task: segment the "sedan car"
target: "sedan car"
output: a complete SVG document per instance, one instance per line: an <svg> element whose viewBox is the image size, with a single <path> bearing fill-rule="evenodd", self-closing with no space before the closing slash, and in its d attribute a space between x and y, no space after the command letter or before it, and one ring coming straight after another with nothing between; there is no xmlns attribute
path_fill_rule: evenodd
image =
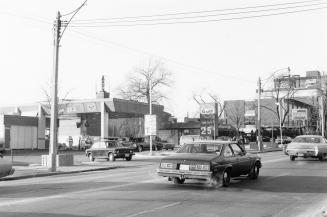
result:
<svg viewBox="0 0 327 217"><path fill-rule="evenodd" d="M172 181L176 184L183 184L186 179L205 180L217 185L227 187L229 184L231 178L243 175L247 175L254 180L258 177L261 166L261 159L256 155L250 155L238 144L234 142L223 141L219 141L201 141L184 144L174 155L163 158L160 163L157 173L159 176L168 177L168 181Z"/></svg>
<svg viewBox="0 0 327 217"><path fill-rule="evenodd" d="M146 150L150 150L150 142L149 137L144 138L142 137L138 138L136 138L132 139L132 140L136 146L135 151L141 152ZM157 150L155 151L162 150L163 148L163 144L159 141L157 141L157 139L158 137L154 138L153 137L152 144L152 150Z"/></svg>
<svg viewBox="0 0 327 217"><path fill-rule="evenodd" d="M87 149L85 152L86 156L91 160L89 161L94 161L96 157L97 158L104 158L110 161L114 161L118 158L122 158L128 161L130 161L131 160L134 153L133 149L126 147L123 146L119 141L113 140L103 140L105 141L100 141L96 142L92 145L90 149Z"/></svg>
<svg viewBox="0 0 327 217"><path fill-rule="evenodd" d="M303 135L301 136L297 136L292 142L287 145L286 152L290 157L290 160L294 161L297 157L307 158L308 157L317 158L321 161L322 161L326 158L327 154L327 141L324 137L317 135Z"/></svg>
<svg viewBox="0 0 327 217"><path fill-rule="evenodd" d="M12 175L13 174L15 170L12 167L12 163L9 161L5 159L4 159L2 154L0 154L0 178L3 177L10 175Z"/></svg>

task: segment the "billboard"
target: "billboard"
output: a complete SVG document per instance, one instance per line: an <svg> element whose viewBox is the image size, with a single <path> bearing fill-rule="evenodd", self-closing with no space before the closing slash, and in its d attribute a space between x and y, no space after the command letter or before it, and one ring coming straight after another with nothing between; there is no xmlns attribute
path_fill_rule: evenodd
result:
<svg viewBox="0 0 327 217"><path fill-rule="evenodd" d="M292 109L292 120L296 121L297 120L307 120L307 109Z"/></svg>

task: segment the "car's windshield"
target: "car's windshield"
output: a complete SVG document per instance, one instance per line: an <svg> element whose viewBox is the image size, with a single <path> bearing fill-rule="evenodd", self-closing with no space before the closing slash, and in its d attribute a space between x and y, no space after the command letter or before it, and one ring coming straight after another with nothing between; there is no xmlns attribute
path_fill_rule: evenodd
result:
<svg viewBox="0 0 327 217"><path fill-rule="evenodd" d="M295 138L293 142L300 143L321 143L321 139L317 137L298 137L296 138Z"/></svg>
<svg viewBox="0 0 327 217"><path fill-rule="evenodd" d="M200 143L193 143L189 144L186 144L181 147L177 152L178 153L198 153L215 154L220 154L222 148L222 144L218 144Z"/></svg>

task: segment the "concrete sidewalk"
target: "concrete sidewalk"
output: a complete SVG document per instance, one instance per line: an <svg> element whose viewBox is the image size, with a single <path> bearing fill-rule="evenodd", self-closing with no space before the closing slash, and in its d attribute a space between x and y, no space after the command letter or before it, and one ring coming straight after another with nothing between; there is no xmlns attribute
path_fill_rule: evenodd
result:
<svg viewBox="0 0 327 217"><path fill-rule="evenodd" d="M11 161L13 158L13 167L15 170L14 174L6 177L0 178L0 181L5 181L29 178L38 177L67 174L86 172L105 170L109 170L119 168L136 167L148 165L151 163L158 162L162 158L174 154L174 151L153 151L153 155L149 155L149 151L142 152L140 153L136 152L131 161L126 161L122 159L118 159L114 162L110 162L101 159L94 162L90 162L86 156L84 151L62 151L58 154L74 154L74 166L63 166L57 168L56 172L51 172L48 168L41 165L41 156L49 153L46 151L38 151L24 150L20 151L14 150L12 157L10 153L6 153L4 157L7 161ZM281 151L281 148L267 148L260 152L259 151L250 149L246 146L248 152L253 153L262 153L276 151Z"/></svg>

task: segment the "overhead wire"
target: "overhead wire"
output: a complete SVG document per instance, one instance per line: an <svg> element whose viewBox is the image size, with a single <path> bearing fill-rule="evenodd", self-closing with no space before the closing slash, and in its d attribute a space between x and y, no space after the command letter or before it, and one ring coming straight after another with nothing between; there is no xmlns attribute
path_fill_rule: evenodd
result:
<svg viewBox="0 0 327 217"><path fill-rule="evenodd" d="M211 71L211 70L204 69L200 67L187 64L181 62L176 60L158 55L145 51L127 46L120 43L115 42L103 39L99 37L90 35L79 31L73 30L71 31L73 32L84 37L89 38L95 40L104 44L109 44L132 51L138 53L140 53L147 56L151 56L166 60L166 61L179 65L197 72L206 72L215 76L216 77L220 78L224 77L224 78L236 80L244 82L250 85L257 84L255 83L257 82L244 79L242 79L236 76L228 75Z"/></svg>
<svg viewBox="0 0 327 217"><path fill-rule="evenodd" d="M277 10L281 10L298 8L310 6L315 6L320 5L327 4L327 3L315 3L317 4L304 5L300 5L288 7L279 8L269 9L259 10L245 11L229 13L213 14L197 16L189 16L177 17L173 17L154 19L132 20L123 21L125 20L116 21L98 21L90 23L91 22L83 23L78 23L79 25L86 24L98 24L122 23L126 23L145 22L161 21L176 20L192 19L197 18L204 18L220 16L229 15L234 15L251 13L264 12Z"/></svg>
<svg viewBox="0 0 327 217"><path fill-rule="evenodd" d="M191 24L200 23L217 22L224 21L237 20L248 19L265 17L283 15L287 14L291 14L303 12L314 11L319 10L326 9L327 7L321 7L317 8L314 8L299 10L283 12L266 14L257 15L245 16L237 17L225 18L206 20L187 21L167 22L163 22L147 23L127 24L118 24L98 25L84 25L72 24L71 27L78 27L76 28L89 27L93 28L102 27L126 27L147 26L163 25L184 24Z"/></svg>
<svg viewBox="0 0 327 217"><path fill-rule="evenodd" d="M168 16L184 15L193 14L209 13L216 12L228 11L239 10L250 9L266 7L271 7L285 5L299 4L303 3L316 2L320 2L324 0L309 0L307 1L289 2L285 3L273 4L262 5L243 7L233 8L221 9L209 10L195 11L185 12L169 13L161 14L145 15L137 16L117 17L105 18L85 19L81 19L73 21L75 22L85 22L89 21L106 20L134 19L143 18L157 17Z"/></svg>

